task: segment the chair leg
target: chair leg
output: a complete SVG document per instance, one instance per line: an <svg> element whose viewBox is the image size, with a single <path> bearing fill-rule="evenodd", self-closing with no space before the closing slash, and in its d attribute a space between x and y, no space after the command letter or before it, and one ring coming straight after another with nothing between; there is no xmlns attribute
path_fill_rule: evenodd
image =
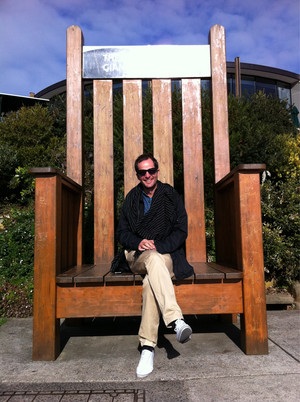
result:
<svg viewBox="0 0 300 402"><path fill-rule="evenodd" d="M35 302L34 308L33 327L33 360L42 361L46 361L55 360L60 353L60 320L55 318L55 314L50 314L49 316L49 312L43 305L37 306Z"/></svg>
<svg viewBox="0 0 300 402"><path fill-rule="evenodd" d="M245 279L244 281L244 312L241 316L241 346L244 352L249 355L261 355L268 354L268 345L267 322L266 308L265 297L264 282L260 285L261 289L257 289L259 286L258 282L255 290Z"/></svg>
<svg viewBox="0 0 300 402"><path fill-rule="evenodd" d="M56 275L59 271L61 250L60 248L61 240L61 232L59 223L61 220L61 208L58 207L58 200L61 200L61 185L59 176L54 175L49 177L43 176L36 178L35 203L35 236L34 281L34 296L33 319L33 360L55 360L60 351L60 323L56 316Z"/></svg>

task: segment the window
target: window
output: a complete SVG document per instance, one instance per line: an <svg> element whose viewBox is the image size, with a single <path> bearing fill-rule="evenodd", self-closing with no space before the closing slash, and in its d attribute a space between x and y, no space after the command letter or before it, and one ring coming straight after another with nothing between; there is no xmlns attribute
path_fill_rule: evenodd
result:
<svg viewBox="0 0 300 402"><path fill-rule="evenodd" d="M254 92L255 94L255 78L251 76L247 76L243 75L241 77L241 91L242 95L252 95Z"/></svg>
<svg viewBox="0 0 300 402"><path fill-rule="evenodd" d="M291 94L290 85L283 82L277 82L277 94L279 98L279 99L287 101L288 105L291 105Z"/></svg>
<svg viewBox="0 0 300 402"><path fill-rule="evenodd" d="M276 83L275 81L258 77L256 80L256 92L263 91L268 95L277 96Z"/></svg>

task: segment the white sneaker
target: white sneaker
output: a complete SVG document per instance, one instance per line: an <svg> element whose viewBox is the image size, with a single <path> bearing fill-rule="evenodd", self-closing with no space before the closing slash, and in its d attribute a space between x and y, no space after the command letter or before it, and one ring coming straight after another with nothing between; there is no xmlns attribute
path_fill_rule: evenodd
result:
<svg viewBox="0 0 300 402"><path fill-rule="evenodd" d="M138 378L143 378L149 375L153 370L154 350L152 351L145 349L143 349L141 355L139 363L136 370L136 374Z"/></svg>
<svg viewBox="0 0 300 402"><path fill-rule="evenodd" d="M177 319L175 322L175 326L174 330L176 333L176 338L178 342L183 343L184 343L190 340L191 339L192 331L191 327L187 324L181 319Z"/></svg>

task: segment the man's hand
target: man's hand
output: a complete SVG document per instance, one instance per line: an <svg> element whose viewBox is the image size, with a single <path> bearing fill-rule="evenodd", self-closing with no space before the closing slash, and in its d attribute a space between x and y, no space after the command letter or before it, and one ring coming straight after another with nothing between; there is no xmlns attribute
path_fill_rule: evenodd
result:
<svg viewBox="0 0 300 402"><path fill-rule="evenodd" d="M140 251L151 250L156 250L155 243L154 245L154 240L151 240L143 239L140 243L138 247L139 252Z"/></svg>

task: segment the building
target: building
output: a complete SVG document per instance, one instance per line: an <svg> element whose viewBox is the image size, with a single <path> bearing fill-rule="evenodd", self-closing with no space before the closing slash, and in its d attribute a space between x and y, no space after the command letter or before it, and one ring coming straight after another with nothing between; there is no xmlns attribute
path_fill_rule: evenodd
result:
<svg viewBox="0 0 300 402"><path fill-rule="evenodd" d="M241 95L244 93L253 93L260 90L264 90L267 93L285 100L291 105L295 105L299 111L300 109L300 78L299 74L284 70L260 65L244 63L240 63L238 58L233 62L227 62L227 70L228 92L237 95L237 87ZM50 99L54 96L66 92L66 80L63 80L52 85L42 90L35 95L36 97ZM203 86L206 87L209 85L209 80L203 80ZM86 86L92 83L87 80L85 84Z"/></svg>
<svg viewBox="0 0 300 402"><path fill-rule="evenodd" d="M49 98L43 99L36 96L36 98L33 93L31 96L22 96L3 93L0 93L0 116L7 113L11 111L15 111L19 109L23 106L33 106L38 103L46 105L49 101Z"/></svg>

